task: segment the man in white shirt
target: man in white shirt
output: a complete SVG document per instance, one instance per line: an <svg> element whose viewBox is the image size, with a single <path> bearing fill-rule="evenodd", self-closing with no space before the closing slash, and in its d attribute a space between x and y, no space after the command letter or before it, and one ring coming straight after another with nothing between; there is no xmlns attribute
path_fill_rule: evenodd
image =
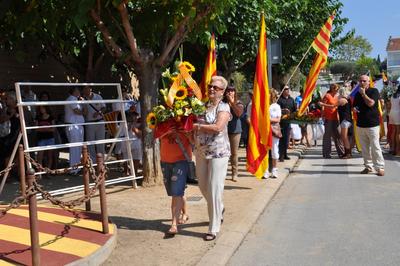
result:
<svg viewBox="0 0 400 266"><path fill-rule="evenodd" d="M66 127L66 133L69 143L83 142L84 130L83 125L75 125L78 123L84 123L84 110L81 104L74 103L65 105L65 123L70 125ZM70 147L70 156L69 163L70 161L70 166L74 166L80 162L81 154L81 145L76 147ZM78 88L75 87L70 89L70 94L66 101L76 101L81 99L80 92ZM78 174L78 170L72 170L70 173L74 175Z"/></svg>
<svg viewBox="0 0 400 266"><path fill-rule="evenodd" d="M85 105L86 112L85 117L85 122L104 122L103 114L106 110L106 105L103 103L93 103ZM85 126L86 136L86 141L103 140L105 139L105 124L93 124ZM97 153L101 153L104 154L105 152L104 144L98 144L94 145L88 145L88 148L92 161L95 162ZM91 86L86 86L83 90L83 95L86 100L104 100L100 95L93 92Z"/></svg>

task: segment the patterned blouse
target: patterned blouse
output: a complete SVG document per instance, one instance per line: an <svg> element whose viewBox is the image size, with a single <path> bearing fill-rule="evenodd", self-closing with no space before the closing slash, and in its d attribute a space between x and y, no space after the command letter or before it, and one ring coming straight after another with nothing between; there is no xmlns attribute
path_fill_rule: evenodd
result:
<svg viewBox="0 0 400 266"><path fill-rule="evenodd" d="M207 159L230 157L231 154L227 126L226 126L223 131L218 133L214 133L198 132L195 141L195 155ZM204 116L204 124L215 124L217 120L218 112L228 112L230 115L230 120L232 119L232 115L230 113L230 107L227 103L220 101L217 107L209 105Z"/></svg>

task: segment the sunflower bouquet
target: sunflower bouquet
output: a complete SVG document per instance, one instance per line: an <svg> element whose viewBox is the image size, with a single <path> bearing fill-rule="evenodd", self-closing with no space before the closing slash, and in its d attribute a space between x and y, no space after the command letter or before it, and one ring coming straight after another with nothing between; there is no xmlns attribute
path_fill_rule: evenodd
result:
<svg viewBox="0 0 400 266"><path fill-rule="evenodd" d="M193 128L193 122L198 115L204 114L206 108L203 102L201 101L202 97L201 91L197 84L190 75L195 71L194 66L188 62L180 62L176 64L177 68L177 72L171 73L169 68L163 72L162 77L163 89L160 89L160 104L154 107L147 117L147 123L149 127L155 130L155 137L158 138L172 130L176 130L191 131Z"/></svg>
<svg viewBox="0 0 400 266"><path fill-rule="evenodd" d="M320 117L321 117L321 113L320 110L317 109L317 110L309 112L300 116L297 112L294 112L290 114L286 114L282 116L282 120L284 120L294 124L312 124L317 123Z"/></svg>

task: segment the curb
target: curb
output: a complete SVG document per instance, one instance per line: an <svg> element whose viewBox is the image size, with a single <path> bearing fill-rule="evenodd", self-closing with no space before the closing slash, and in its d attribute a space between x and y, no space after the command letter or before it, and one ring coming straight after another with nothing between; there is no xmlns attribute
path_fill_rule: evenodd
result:
<svg viewBox="0 0 400 266"><path fill-rule="evenodd" d="M70 263L65 266L95 266L100 265L106 261L109 257L114 249L117 243L117 228L115 224L109 224L109 226L113 225L114 229L114 233L113 235L101 248L97 250L93 253L88 256Z"/></svg>
<svg viewBox="0 0 400 266"><path fill-rule="evenodd" d="M242 218L233 224L225 227L220 235L216 240L215 245L209 250L205 254L196 265L198 266L221 265L226 265L232 256L240 245L259 217L274 197L286 179L293 170L305 150L305 149L296 150L292 153L295 157L288 167L284 168L284 172L280 172L284 174L274 182L263 182L261 186L255 191L255 195L251 204L243 213Z"/></svg>

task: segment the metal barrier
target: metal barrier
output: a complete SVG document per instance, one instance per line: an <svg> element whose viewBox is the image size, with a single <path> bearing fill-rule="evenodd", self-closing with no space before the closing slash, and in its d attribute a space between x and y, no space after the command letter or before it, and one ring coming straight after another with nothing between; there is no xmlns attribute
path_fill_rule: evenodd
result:
<svg viewBox="0 0 400 266"><path fill-rule="evenodd" d="M105 144L112 144L111 148L108 154L110 154L116 143L124 143L127 150L128 159L116 160L110 160L111 156L106 159L105 165L114 164L124 162L129 163L130 172L129 175L105 181L105 185L120 183L128 181L133 181L133 187L137 187L136 180L142 178L142 176L136 177L131 151L131 140L129 136L127 121L125 112L121 110L121 116L122 120L114 121L105 121L78 123L73 125L94 125L114 123L119 124L119 129L116 135L111 138L107 139L60 144L41 146L36 146L29 142L27 130L33 130L41 128L52 128L67 127L71 124L62 124L43 126L26 126L23 107L46 106L51 106L77 104L86 105L101 103L109 104L116 103L122 105L130 101L124 100L122 94L120 83L52 83L30 82L17 82L15 85L18 107L20 118L22 137L24 145L24 150L25 154L39 151L54 150L66 148L77 147L88 145ZM22 101L21 86L33 86L37 87L41 86L50 87L86 87L84 86L96 87L100 86L105 87L116 87L118 96L118 99L89 100L69 101ZM84 185L49 191L50 195L59 195L84 190ZM45 171L36 171L35 175L40 175L45 173ZM32 162L28 162L28 169L30 168ZM125 136L120 138L122 130ZM95 184L89 184L90 187ZM77 167L82 169L82 166Z"/></svg>

